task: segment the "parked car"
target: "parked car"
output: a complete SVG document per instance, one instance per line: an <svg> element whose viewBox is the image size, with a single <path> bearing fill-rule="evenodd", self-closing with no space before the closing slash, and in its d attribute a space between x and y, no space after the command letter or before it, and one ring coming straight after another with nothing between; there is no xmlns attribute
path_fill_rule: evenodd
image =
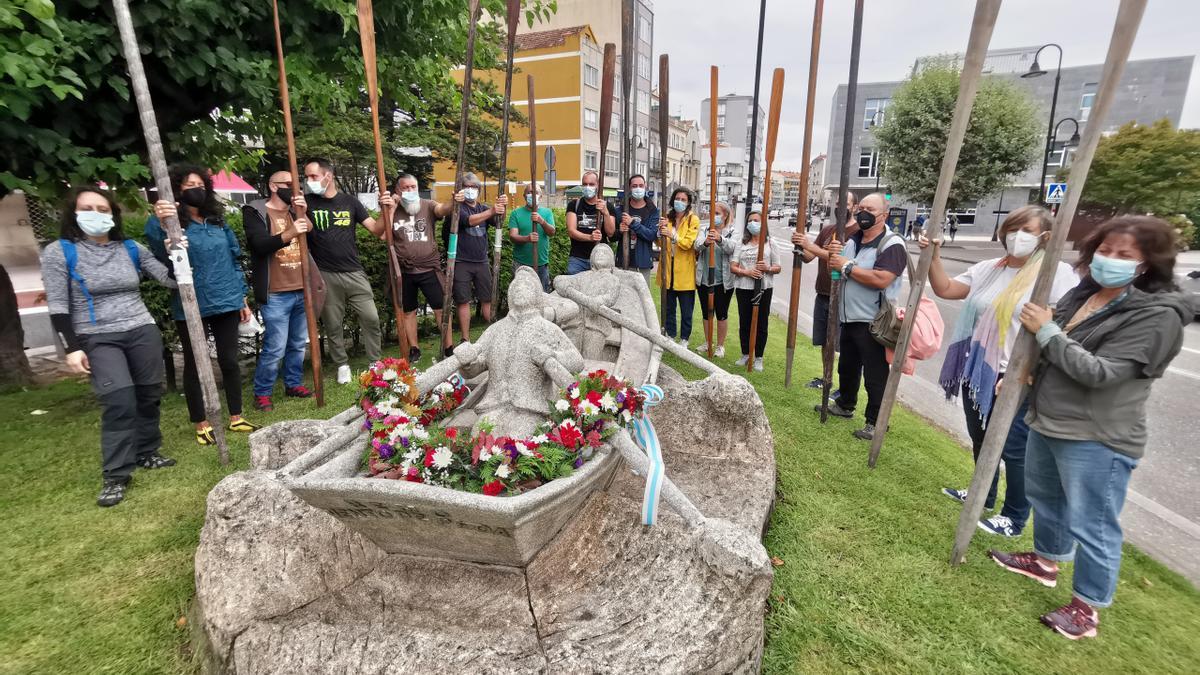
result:
<svg viewBox="0 0 1200 675"><path fill-rule="evenodd" d="M1200 270L1193 270L1179 278L1179 284L1183 291L1189 294L1191 299L1194 311L1194 320L1200 321Z"/></svg>
<svg viewBox="0 0 1200 675"><path fill-rule="evenodd" d="M791 214L787 220L787 227L791 228L795 228L797 224L797 214Z"/></svg>

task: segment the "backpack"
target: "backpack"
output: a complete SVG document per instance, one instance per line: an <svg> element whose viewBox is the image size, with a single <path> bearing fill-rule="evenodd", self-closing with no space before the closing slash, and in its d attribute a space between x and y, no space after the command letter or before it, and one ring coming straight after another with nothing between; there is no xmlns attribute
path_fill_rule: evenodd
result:
<svg viewBox="0 0 1200 675"><path fill-rule="evenodd" d="M87 301L90 321L92 325L96 323L93 298L88 289L84 280L77 272L78 254L75 242L67 239L60 239L60 244L64 255L68 276L78 284ZM136 243L130 239L124 239L122 242L140 278L141 274L140 259L140 252Z"/></svg>

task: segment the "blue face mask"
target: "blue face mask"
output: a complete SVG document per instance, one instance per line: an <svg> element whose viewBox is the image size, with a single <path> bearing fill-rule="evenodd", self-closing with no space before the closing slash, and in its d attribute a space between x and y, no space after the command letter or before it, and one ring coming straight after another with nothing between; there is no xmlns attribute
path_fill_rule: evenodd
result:
<svg viewBox="0 0 1200 675"><path fill-rule="evenodd" d="M414 190L412 191L405 191L401 192L401 198L403 202L411 204L419 201L420 197L418 191Z"/></svg>
<svg viewBox="0 0 1200 675"><path fill-rule="evenodd" d="M723 220L721 215L718 215L714 216L714 221L715 225L719 226L722 225Z"/></svg>
<svg viewBox="0 0 1200 675"><path fill-rule="evenodd" d="M533 195L529 194L525 194L525 200L526 206L532 207L533 205Z"/></svg>
<svg viewBox="0 0 1200 675"><path fill-rule="evenodd" d="M1095 254L1090 264L1089 269L1091 277L1100 285L1107 288L1115 288L1127 285L1134 279L1140 261L1117 259Z"/></svg>
<svg viewBox="0 0 1200 675"><path fill-rule="evenodd" d="M687 209L688 205L686 201L680 200L673 200L673 208L676 213L683 213Z"/></svg>
<svg viewBox="0 0 1200 675"><path fill-rule="evenodd" d="M76 211L76 221L82 231L89 236L102 236L108 233L114 226L114 219L111 214L94 211Z"/></svg>
<svg viewBox="0 0 1200 675"><path fill-rule="evenodd" d="M756 236L760 233L761 229L761 225L759 221L751 221L747 223L747 230L752 236Z"/></svg>
<svg viewBox="0 0 1200 675"><path fill-rule="evenodd" d="M635 187L631 189L631 194L632 198L640 200L644 198L646 193L646 189L642 187Z"/></svg>

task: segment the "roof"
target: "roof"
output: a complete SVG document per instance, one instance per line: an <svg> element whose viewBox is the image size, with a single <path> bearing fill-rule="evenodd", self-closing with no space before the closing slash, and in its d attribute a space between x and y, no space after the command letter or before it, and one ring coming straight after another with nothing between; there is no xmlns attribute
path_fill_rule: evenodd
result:
<svg viewBox="0 0 1200 675"><path fill-rule="evenodd" d="M235 174L223 170L213 176L213 188L215 192L244 193L248 193L257 194L257 190L240 177Z"/></svg>
<svg viewBox="0 0 1200 675"><path fill-rule="evenodd" d="M586 31L590 36L591 30L586 24L564 28L521 34L517 35L515 45L516 51L524 51L557 47L565 44L567 38Z"/></svg>

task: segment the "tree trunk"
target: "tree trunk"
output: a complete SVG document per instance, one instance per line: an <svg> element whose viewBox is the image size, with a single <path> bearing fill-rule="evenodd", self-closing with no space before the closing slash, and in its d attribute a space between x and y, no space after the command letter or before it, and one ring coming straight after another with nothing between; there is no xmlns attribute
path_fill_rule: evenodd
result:
<svg viewBox="0 0 1200 675"><path fill-rule="evenodd" d="M24 336L14 288L6 269L0 264L0 390L16 385L24 385L33 383L34 375L24 351Z"/></svg>

